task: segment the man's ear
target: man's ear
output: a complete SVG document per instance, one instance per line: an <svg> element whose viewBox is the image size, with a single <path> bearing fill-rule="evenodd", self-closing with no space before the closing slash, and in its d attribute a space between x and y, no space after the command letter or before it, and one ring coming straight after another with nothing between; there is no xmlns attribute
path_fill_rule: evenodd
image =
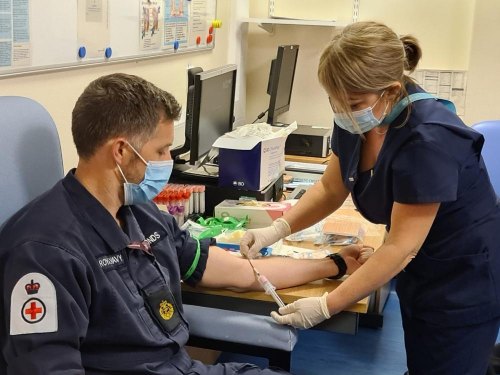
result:
<svg viewBox="0 0 500 375"><path fill-rule="evenodd" d="M125 138L115 138L109 141L110 142L109 146L112 153L112 156L116 163L120 165L127 164L130 158L130 154L128 151L128 145Z"/></svg>

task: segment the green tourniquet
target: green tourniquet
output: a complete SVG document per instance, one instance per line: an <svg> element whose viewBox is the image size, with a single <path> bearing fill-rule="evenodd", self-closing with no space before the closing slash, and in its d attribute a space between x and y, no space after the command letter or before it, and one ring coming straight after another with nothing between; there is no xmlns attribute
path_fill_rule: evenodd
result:
<svg viewBox="0 0 500 375"><path fill-rule="evenodd" d="M182 279L185 280L189 278L192 274L196 268L198 264L200 256L201 251L200 248L200 243L199 239L195 238L195 239L197 243L197 248L195 256L193 261L190 267L183 277Z"/></svg>
<svg viewBox="0 0 500 375"><path fill-rule="evenodd" d="M189 278L197 267L199 260L201 251L200 248L200 240L202 239L211 238L216 236L227 230L234 230L244 228L248 221L248 217L242 220L238 220L232 217L226 216L228 217L219 218L211 217L206 219L200 218L196 221L203 226L208 228L202 232L197 236L192 236L197 242L197 248L195 256L192 263L190 267L183 277L183 281Z"/></svg>

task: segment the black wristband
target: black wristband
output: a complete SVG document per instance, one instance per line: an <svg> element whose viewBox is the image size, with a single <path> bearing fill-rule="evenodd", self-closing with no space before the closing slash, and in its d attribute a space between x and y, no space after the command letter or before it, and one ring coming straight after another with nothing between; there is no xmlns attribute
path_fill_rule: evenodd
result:
<svg viewBox="0 0 500 375"><path fill-rule="evenodd" d="M335 263L339 271L337 275L329 277L327 278L332 279L339 279L343 277L346 274L347 270L347 265L344 259L339 254L335 253L327 255L328 259L329 258Z"/></svg>

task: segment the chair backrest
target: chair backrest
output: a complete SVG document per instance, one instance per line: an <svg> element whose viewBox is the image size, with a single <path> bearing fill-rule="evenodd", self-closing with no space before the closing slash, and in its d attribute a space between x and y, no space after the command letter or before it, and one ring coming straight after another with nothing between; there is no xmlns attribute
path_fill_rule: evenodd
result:
<svg viewBox="0 0 500 375"><path fill-rule="evenodd" d="M500 120L493 120L491 121L485 121L472 125L472 128L484 135L485 141L484 146L482 151L482 155L486 165L490 179L497 195L500 196L500 151L499 153L500 145Z"/></svg>
<svg viewBox="0 0 500 375"><path fill-rule="evenodd" d="M49 113L38 103L28 98L9 96L0 96L0 148L1 152L0 163L0 228L17 211L30 201L50 188L63 176L63 167L60 143L56 127ZM0 353L0 373L6 373L6 362Z"/></svg>
<svg viewBox="0 0 500 375"><path fill-rule="evenodd" d="M56 127L49 113L38 103L28 98L11 96L0 96L0 148L1 152L0 163L0 229L8 218L30 201L53 186L59 180L63 177L63 167L60 143Z"/></svg>

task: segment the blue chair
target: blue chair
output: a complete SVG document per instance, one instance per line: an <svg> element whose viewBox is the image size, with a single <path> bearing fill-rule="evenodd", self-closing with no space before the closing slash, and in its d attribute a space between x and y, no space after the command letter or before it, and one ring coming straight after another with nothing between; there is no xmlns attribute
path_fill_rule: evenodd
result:
<svg viewBox="0 0 500 375"><path fill-rule="evenodd" d="M500 147L500 120L493 120L476 123L472 126L472 128L484 135L485 143L482 151L482 155L486 165L490 179L496 193L500 198L500 160L498 156ZM500 344L496 344L490 363L490 368L488 374L496 374L500 373Z"/></svg>
<svg viewBox="0 0 500 375"><path fill-rule="evenodd" d="M297 332L293 327L278 325L271 317L234 311L224 310L217 308L206 307L184 304L184 311L190 327L190 337L187 345L196 347L242 354L267 358L270 366L277 367L290 371L291 355L294 347L297 342Z"/></svg>
<svg viewBox="0 0 500 375"><path fill-rule="evenodd" d="M55 124L49 114L41 105L30 99L22 97L6 96L0 98L0 128L2 133L0 137L0 149L2 153L0 160L0 193L1 197L0 222L0 228L18 210L37 196L51 188L55 183L63 177L63 165L59 139ZM0 373L5 374L7 367L2 355L0 355Z"/></svg>
<svg viewBox="0 0 500 375"><path fill-rule="evenodd" d="M60 143L56 127L49 113L38 103L30 99L22 97L5 96L0 98L0 149L2 153L0 160L0 192L2 199L0 214L0 228L18 210L36 197L49 189L63 177L63 166ZM187 318L190 323L190 344L194 346L260 356L268 358L271 365L289 369L292 350L297 341L297 334L294 328L278 325L269 317L191 305L184 305ZM0 354L0 374L6 373L6 362Z"/></svg>
<svg viewBox="0 0 500 375"><path fill-rule="evenodd" d="M498 158L500 146L500 120L493 120L476 123L472 127L473 129L484 135L485 143L482 151L482 155L486 165L490 178L492 184L498 196L500 196L500 158Z"/></svg>
<svg viewBox="0 0 500 375"><path fill-rule="evenodd" d="M2 202L0 213L0 226L19 209L36 197L50 188L63 177L63 165L59 139L56 127L50 115L41 105L30 99L21 97L8 96L0 98L0 128L2 133L0 137L0 149L2 153L0 160L0 174Z"/></svg>

